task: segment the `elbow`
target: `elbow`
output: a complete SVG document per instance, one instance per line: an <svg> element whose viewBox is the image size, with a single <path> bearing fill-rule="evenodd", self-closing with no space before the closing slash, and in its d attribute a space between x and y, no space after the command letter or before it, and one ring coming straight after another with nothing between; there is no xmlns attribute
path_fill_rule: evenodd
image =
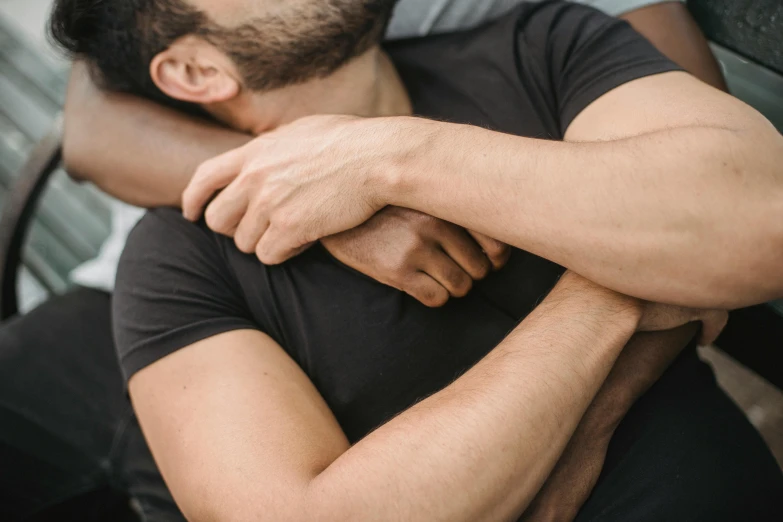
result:
<svg viewBox="0 0 783 522"><path fill-rule="evenodd" d="M756 165L758 171L752 176L748 176L744 183L756 185L756 198L747 208L748 222L741 225L750 240L745 242L747 260L744 272L748 274L751 305L783 297L783 167L783 136L774 130L764 135L769 139L758 139L760 146L755 148L755 153L760 159Z"/></svg>
<svg viewBox="0 0 783 522"><path fill-rule="evenodd" d="M733 309L756 305L783 297L783 187L767 191L763 198L758 199L743 212L736 207L727 209L731 231L717 244L718 248L712 255L712 262L707 261L708 269L703 272L702 288L706 290L699 308Z"/></svg>
<svg viewBox="0 0 783 522"><path fill-rule="evenodd" d="M92 83L87 65L81 61L76 61L73 65L69 80L64 109L64 125L62 139L62 147L63 163L66 170L73 179L95 181L89 178L90 134L90 129L93 125L90 115L95 109L93 102L103 93Z"/></svg>
<svg viewBox="0 0 783 522"><path fill-rule="evenodd" d="M702 304L714 308L732 309L755 305L783 297L783 169L783 137L770 125L770 129L758 127L735 136L734 146L724 147L725 161L731 167L727 178L732 181L719 190L729 197L714 199L725 203L711 212L712 222L703 223L703 231L725 231L714 236L716 250L709 249L713 258L704 260L711 269L705 270L704 288L711 288Z"/></svg>
<svg viewBox="0 0 783 522"><path fill-rule="evenodd" d="M65 122L62 140L62 157L64 168L73 179L81 181L86 179L84 166L86 162L86 152L84 149L83 137L79 135L80 130L76 126L76 122L66 114L69 112L66 110Z"/></svg>
<svg viewBox="0 0 783 522"><path fill-rule="evenodd" d="M97 181L90 178L89 159L90 152L89 147L90 142L89 133L90 124L87 120L88 107L76 100L67 99L64 110L64 124L62 140L62 153L64 166L69 175L76 180L85 181Z"/></svg>
<svg viewBox="0 0 783 522"><path fill-rule="evenodd" d="M749 301L746 306L783 298L783 189L778 189L776 194L772 195L772 200L766 208L765 215L759 219L758 228L761 232L757 240L757 247L750 257L748 269L750 276L753 292L749 296Z"/></svg>

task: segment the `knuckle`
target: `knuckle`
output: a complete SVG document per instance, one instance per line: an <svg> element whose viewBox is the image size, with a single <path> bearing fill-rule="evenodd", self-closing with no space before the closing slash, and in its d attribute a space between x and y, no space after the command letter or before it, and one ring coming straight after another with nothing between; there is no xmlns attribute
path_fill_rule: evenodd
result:
<svg viewBox="0 0 783 522"><path fill-rule="evenodd" d="M423 237L417 234L412 234L402 246L399 251L400 259L403 264L408 262L426 248L428 244Z"/></svg>
<svg viewBox="0 0 783 522"><path fill-rule="evenodd" d="M237 234L234 239L235 244L240 251L246 254L250 254L254 252L255 246L250 238L243 235Z"/></svg>
<svg viewBox="0 0 783 522"><path fill-rule="evenodd" d="M431 302L430 306L434 308L438 308L444 306L448 301L450 296L447 291L443 290L442 291L438 291L433 294L430 301Z"/></svg>
<svg viewBox="0 0 783 522"><path fill-rule="evenodd" d="M492 266L490 262L487 258L482 256L482 258L478 259L475 264L472 270L474 279L481 280L485 278L490 274Z"/></svg>
<svg viewBox="0 0 783 522"><path fill-rule="evenodd" d="M270 221L273 221L275 228L281 231L290 231L295 229L297 224L297 219L291 212L281 211L276 213L271 217Z"/></svg>
<svg viewBox="0 0 783 522"><path fill-rule="evenodd" d="M208 227L212 230L219 233L226 233L226 225L225 221L221 216L219 209L214 205L209 205L206 210L204 216L205 221Z"/></svg>
<svg viewBox="0 0 783 522"><path fill-rule="evenodd" d="M409 279L405 263L388 263L382 262L378 265L381 272L385 273L387 278L392 284L394 286L403 289L405 291L412 290L412 284Z"/></svg>
<svg viewBox="0 0 783 522"><path fill-rule="evenodd" d="M205 187L203 183L202 179L194 176L189 183L185 189L182 194L182 199L183 203L194 203L196 199L198 199L201 193L205 191Z"/></svg>
<svg viewBox="0 0 783 522"><path fill-rule="evenodd" d="M200 164L196 169L192 178L193 183L198 183L205 178L208 177L214 168L215 163L215 159L213 158L205 161Z"/></svg>
<svg viewBox="0 0 783 522"><path fill-rule="evenodd" d="M494 240L488 240L484 245L484 249L488 256L492 258L501 258L505 255L508 250L508 246L498 241Z"/></svg>
<svg viewBox="0 0 783 522"><path fill-rule="evenodd" d="M440 307L446 304L450 297L449 293L442 287L436 283L433 282L424 286L417 292L418 296L417 298L425 305L432 308Z"/></svg>
<svg viewBox="0 0 783 522"><path fill-rule="evenodd" d="M232 182L237 188L245 190L249 189L253 183L252 171L246 170L242 170Z"/></svg>
<svg viewBox="0 0 783 522"><path fill-rule="evenodd" d="M273 265L278 264L277 256L272 252L262 243L261 241L255 250L256 256L263 264L268 265Z"/></svg>
<svg viewBox="0 0 783 522"><path fill-rule="evenodd" d="M471 290L473 286L473 281L469 276L463 275L453 282L454 290L454 297L463 297L467 295Z"/></svg>

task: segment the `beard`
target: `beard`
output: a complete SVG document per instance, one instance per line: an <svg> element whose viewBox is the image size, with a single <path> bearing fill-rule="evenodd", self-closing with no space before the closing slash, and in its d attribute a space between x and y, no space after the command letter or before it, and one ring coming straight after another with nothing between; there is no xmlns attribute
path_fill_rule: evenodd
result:
<svg viewBox="0 0 783 522"><path fill-rule="evenodd" d="M273 12L252 20L237 27L227 28L211 22L200 28L198 34L226 53L236 63L246 88L256 91L267 91L328 76L353 58L360 55L381 41L397 0L312 0L279 7Z"/></svg>

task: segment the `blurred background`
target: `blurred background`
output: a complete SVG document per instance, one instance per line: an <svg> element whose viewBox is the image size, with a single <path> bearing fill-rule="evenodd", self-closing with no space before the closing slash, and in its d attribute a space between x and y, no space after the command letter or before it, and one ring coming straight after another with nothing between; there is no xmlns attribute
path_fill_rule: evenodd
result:
<svg viewBox="0 0 783 522"><path fill-rule="evenodd" d="M0 228L3 288L3 299L12 294L22 312L69 286L68 273L79 264L95 256L111 227L107 199L94 188L73 183L61 169L39 186L26 185L20 175L39 171L49 163L57 165L56 144L51 139L63 103L69 63L48 44L45 31L45 23L51 0L0 0L0 208L4 213ZM783 0L701 0L688 2L689 7L713 44L713 49L721 62L733 93L763 112L779 129L783 129ZM783 465L783 333L783 303L778 302L738 313L720 342L721 350L707 348L701 353L716 369L720 383L731 395L761 432ZM10 195L34 194L40 187L44 195L36 205L28 198L16 199ZM11 251L21 244L22 254L18 275ZM48 134L51 141L40 143ZM3 315L9 313L4 303Z"/></svg>

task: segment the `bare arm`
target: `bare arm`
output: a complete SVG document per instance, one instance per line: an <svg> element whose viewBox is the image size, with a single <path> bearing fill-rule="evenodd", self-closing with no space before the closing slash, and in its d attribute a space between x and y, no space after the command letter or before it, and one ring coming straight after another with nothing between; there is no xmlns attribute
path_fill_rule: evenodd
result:
<svg viewBox="0 0 783 522"><path fill-rule="evenodd" d="M652 301L673 303L701 308L736 308L783 296L783 173L783 138L759 113L741 102L678 71L637 80L609 92L585 109L569 127L564 143L514 137L471 127L452 127L441 135L443 124L429 123L432 132L418 135L428 141L421 150L441 151L413 156L422 160L421 169L401 169L400 188L388 203L410 207L465 226L557 262L617 291Z"/></svg>
<svg viewBox="0 0 783 522"><path fill-rule="evenodd" d="M564 452L545 484L525 513L525 522L573 521L589 497L601 474L611 439L623 418L640 397L656 382L692 339L698 328L697 324L690 324L668 332L637 334L625 348L616 362L606 381L586 412Z"/></svg>
<svg viewBox="0 0 783 522"><path fill-rule="evenodd" d="M257 138L245 146L203 164L183 195L183 211L189 219L197 219L204 209L208 225L219 232L229 216L241 216L238 231L265 264L284 262L308 243L361 224L387 205L409 208L443 219L551 260L613 290L645 300L706 309L729 309L767 301L783 295L783 172L783 136L753 108L683 72L670 72L638 79L611 90L584 109L567 128L564 142L526 138L469 126L405 117L365 119L325 116L305 118ZM239 192L250 194L250 201L239 214L229 195ZM210 204L212 194L225 188Z"/></svg>
<svg viewBox="0 0 783 522"><path fill-rule="evenodd" d="M108 193L131 204L148 207L161 206L180 206L182 192L199 164L216 155L246 143L250 137L132 96L102 91L92 83L85 64L77 61L73 64L65 106L64 160L70 174L78 179L92 182Z"/></svg>
<svg viewBox="0 0 783 522"><path fill-rule="evenodd" d="M160 360L130 379L130 394L156 460L181 509L189 520L278 521L340 520L502 521L519 517L546 478L639 320L639 308L634 302L569 274L540 306L494 351L451 385L396 417L351 448L329 410L305 375L269 337L254 331L234 332L203 341Z"/></svg>
<svg viewBox="0 0 783 522"><path fill-rule="evenodd" d="M205 160L246 143L250 137L232 130L191 117L136 97L121 94L104 92L94 85L84 64L76 61L72 70L65 107L66 117L64 156L69 172L77 178L93 182L105 191L129 203L150 207L164 205L179 206L181 194L199 164ZM725 89L719 69L701 33L685 7L680 3L659 3L622 16L670 58L707 83Z"/></svg>

